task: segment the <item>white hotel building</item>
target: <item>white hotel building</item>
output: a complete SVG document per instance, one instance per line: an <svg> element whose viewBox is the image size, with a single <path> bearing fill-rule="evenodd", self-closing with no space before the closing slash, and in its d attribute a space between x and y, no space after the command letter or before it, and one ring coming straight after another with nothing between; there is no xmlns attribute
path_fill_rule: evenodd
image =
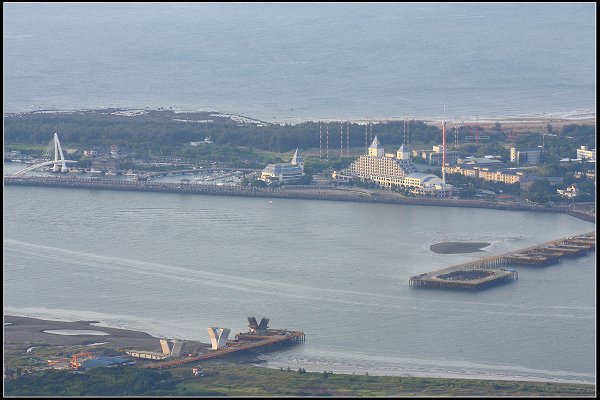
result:
<svg viewBox="0 0 600 400"><path fill-rule="evenodd" d="M333 178L342 181L348 181L355 179L374 181L381 186L390 188L396 186L408 188L412 194L424 197L451 198L454 190L453 186L445 184L441 178L431 174L419 173L410 159L410 153L408 146L402 145L395 154L386 154L383 147L376 136L368 150L368 154L361 156L347 168L339 172L333 172Z"/></svg>

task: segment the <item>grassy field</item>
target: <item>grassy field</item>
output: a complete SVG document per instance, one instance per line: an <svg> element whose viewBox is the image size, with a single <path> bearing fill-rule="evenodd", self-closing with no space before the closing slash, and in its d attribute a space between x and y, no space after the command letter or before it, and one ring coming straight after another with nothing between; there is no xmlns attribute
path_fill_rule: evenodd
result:
<svg viewBox="0 0 600 400"><path fill-rule="evenodd" d="M188 396L214 395L233 396L524 396L528 397L543 396L587 397L596 396L595 385L526 382L518 381L505 381L403 377L391 377L300 372L296 370L278 370L218 361L202 363L203 372L216 374L203 377L194 377L177 384L175 395ZM171 371L174 377L186 378L191 376L191 366Z"/></svg>
<svg viewBox="0 0 600 400"><path fill-rule="evenodd" d="M251 396L256 397L281 396L483 396L562 397L596 397L596 385L588 384L539 383L536 382L402 377L333 374L324 372L315 373L293 370L264 368L247 364L253 359L240 356L222 360L205 361L200 364L193 363L167 370L173 377L166 384L169 389L159 389L160 385L149 386L142 375L133 373L124 378L124 371L159 371L127 366L124 370L109 368L99 378L93 369L87 384L80 382L87 374L72 376L59 371L56 379L52 379L39 372L17 380L8 387L11 395L25 394L30 395L56 395L78 393L82 395L102 394L119 395L130 395L129 389L134 386L140 389L134 394L153 396ZM26 345L17 347L5 346L5 367L8 362L11 368L18 366L26 368L43 367L49 358L68 357L72 353L83 350L83 346L40 346L30 353L25 352ZM202 368L206 376L194 377L191 370L196 366ZM45 382L53 382L57 379L61 380L60 388L49 387ZM117 354L116 350L99 347L94 350ZM36 383L37 374L42 374L41 381ZM122 379L128 379L124 385Z"/></svg>

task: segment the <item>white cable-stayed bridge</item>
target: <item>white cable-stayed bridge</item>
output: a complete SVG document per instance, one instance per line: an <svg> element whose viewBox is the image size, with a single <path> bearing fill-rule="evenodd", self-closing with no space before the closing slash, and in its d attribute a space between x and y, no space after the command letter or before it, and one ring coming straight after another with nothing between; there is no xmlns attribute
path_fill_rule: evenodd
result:
<svg viewBox="0 0 600 400"><path fill-rule="evenodd" d="M43 155L51 159L52 155L52 147L54 150L54 154L53 159L47 161L43 161L29 166L15 173L14 175L24 175L28 172L34 170L51 165L53 165L52 172L62 172L64 173L69 172L69 168L67 167L67 163L75 163L78 161L70 160L66 160L64 156L62 147L59 140L57 132L53 134L55 135L46 148Z"/></svg>

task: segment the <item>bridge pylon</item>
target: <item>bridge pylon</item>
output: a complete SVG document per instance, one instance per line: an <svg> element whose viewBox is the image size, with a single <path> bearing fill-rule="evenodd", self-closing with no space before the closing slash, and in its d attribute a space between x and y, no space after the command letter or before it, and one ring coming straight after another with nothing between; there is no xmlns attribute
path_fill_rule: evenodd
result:
<svg viewBox="0 0 600 400"><path fill-rule="evenodd" d="M52 172L63 172L65 173L69 172L69 168L67 167L67 163L75 163L78 161L70 160L65 160L63 152L62 147L58 138L58 134L54 133L53 140L50 141L46 150L48 153L52 151L51 148L54 147L54 159L49 161L45 161L32 165L21 170L15 173L16 176L23 175L27 172L40 168L45 167L52 165ZM46 152L44 153L51 157L51 154L47 154Z"/></svg>
<svg viewBox="0 0 600 400"><path fill-rule="evenodd" d="M54 162L52 170L54 172L68 172L69 170L66 164L63 152L57 133L55 131L54 136ZM59 158L60 155L60 160Z"/></svg>

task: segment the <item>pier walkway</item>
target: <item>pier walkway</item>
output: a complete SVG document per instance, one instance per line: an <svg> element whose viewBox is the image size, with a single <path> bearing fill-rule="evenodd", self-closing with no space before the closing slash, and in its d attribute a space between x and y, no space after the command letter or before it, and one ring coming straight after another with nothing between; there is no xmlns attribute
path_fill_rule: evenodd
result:
<svg viewBox="0 0 600 400"><path fill-rule="evenodd" d="M475 289L508 280L518 280L518 273L513 269L496 268L505 265L524 265L543 266L559 262L564 257L579 256L584 255L595 249L596 233L595 231L584 234L567 237L539 244L522 249L467 262L411 277L408 284L412 287L435 287L446 288Z"/></svg>

